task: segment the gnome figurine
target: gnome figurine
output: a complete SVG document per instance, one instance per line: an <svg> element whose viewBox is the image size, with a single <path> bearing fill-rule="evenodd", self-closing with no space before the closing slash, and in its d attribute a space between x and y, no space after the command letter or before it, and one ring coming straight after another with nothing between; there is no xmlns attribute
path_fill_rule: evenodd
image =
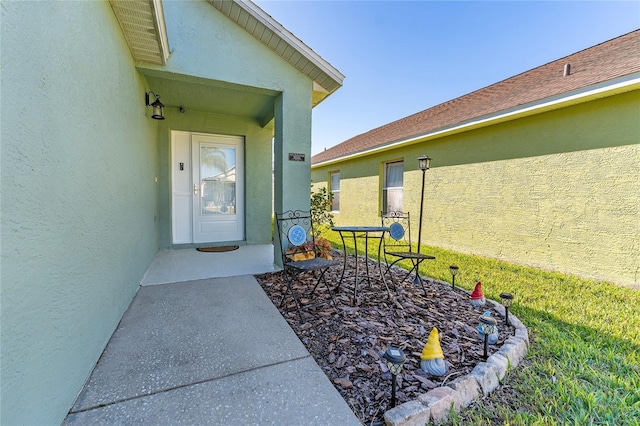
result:
<svg viewBox="0 0 640 426"><path fill-rule="evenodd" d="M498 340L498 327L496 326L495 325L493 329L494 331L488 335L488 343L492 345L496 344ZM478 336L480 340L484 340L484 334L482 330L482 328L480 324L479 323L477 328L478 334ZM483 315L488 317L492 316L490 311L485 311Z"/></svg>
<svg viewBox="0 0 640 426"><path fill-rule="evenodd" d="M427 341L421 355L421 361L420 365L422 370L434 376L443 376L447 370L442 349L440 345L438 330L434 327L430 333Z"/></svg>
<svg viewBox="0 0 640 426"><path fill-rule="evenodd" d="M471 305L475 308L484 306L485 304L485 298L482 292L482 286L481 282L477 282L473 291L470 296L470 301Z"/></svg>

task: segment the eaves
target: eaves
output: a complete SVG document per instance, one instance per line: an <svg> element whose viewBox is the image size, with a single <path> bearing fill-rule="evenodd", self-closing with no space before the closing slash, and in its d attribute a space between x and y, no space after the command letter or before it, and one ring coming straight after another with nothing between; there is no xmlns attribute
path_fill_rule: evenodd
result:
<svg viewBox="0 0 640 426"><path fill-rule="evenodd" d="M312 164L312 169L339 163L428 141L506 122L587 102L602 98L640 89L640 73L629 74L629 75L555 96L546 98L462 122L425 133L394 141L347 155Z"/></svg>

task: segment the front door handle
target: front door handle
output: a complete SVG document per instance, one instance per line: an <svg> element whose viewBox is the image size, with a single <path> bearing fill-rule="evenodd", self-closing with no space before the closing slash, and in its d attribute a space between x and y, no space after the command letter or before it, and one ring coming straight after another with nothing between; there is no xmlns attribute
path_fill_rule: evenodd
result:
<svg viewBox="0 0 640 426"><path fill-rule="evenodd" d="M193 185L194 195L197 195L198 193L197 184L194 183Z"/></svg>

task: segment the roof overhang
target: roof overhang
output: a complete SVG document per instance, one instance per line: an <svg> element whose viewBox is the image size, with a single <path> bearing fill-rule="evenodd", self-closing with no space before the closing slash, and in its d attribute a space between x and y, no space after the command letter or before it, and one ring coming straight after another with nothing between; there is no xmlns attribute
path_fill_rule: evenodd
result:
<svg viewBox="0 0 640 426"><path fill-rule="evenodd" d="M109 0L116 17L122 30L132 55L135 61L145 62L164 66L169 55L169 46L161 0Z"/></svg>
<svg viewBox="0 0 640 426"><path fill-rule="evenodd" d="M312 169L387 151L401 147L457 134L472 130L550 111L602 98L640 89L640 73L635 73L614 80L590 86L571 92L565 93L561 95L547 98L502 111L463 122L427 133L421 134L391 142L383 145L351 154L312 164Z"/></svg>
<svg viewBox="0 0 640 426"><path fill-rule="evenodd" d="M345 76L255 4L248 0L205 0L235 23L302 73L313 81L312 96L312 105L315 106L341 87ZM169 44L165 24L161 0L109 0L135 61L165 66L169 53Z"/></svg>

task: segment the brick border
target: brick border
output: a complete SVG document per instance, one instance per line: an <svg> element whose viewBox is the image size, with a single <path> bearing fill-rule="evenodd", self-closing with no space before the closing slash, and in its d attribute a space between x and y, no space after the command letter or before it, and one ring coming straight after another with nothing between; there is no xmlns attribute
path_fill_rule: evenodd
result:
<svg viewBox="0 0 640 426"><path fill-rule="evenodd" d="M505 376L508 370L515 368L526 355L529 344L528 331L521 321L510 312L509 317L510 322L515 328L515 334L508 337L498 351L493 354L484 362L479 363L468 375L455 379L446 386L438 387L418 396L417 399L399 405L385 412L384 419L387 426L422 426L431 421L437 424L447 420L452 407L457 412L466 407L482 395L487 396L495 390ZM501 316L505 317L505 309L503 305L487 298L487 303L491 303ZM432 280L439 284L452 285L443 281ZM459 290L469 293L468 291L456 286Z"/></svg>

